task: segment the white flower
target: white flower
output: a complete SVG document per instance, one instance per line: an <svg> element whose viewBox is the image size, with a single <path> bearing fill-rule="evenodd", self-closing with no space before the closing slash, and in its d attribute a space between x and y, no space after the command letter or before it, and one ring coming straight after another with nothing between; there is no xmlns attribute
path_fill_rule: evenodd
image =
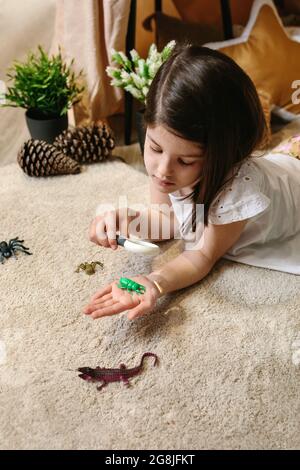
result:
<svg viewBox="0 0 300 470"><path fill-rule="evenodd" d="M151 79L153 79L161 65L163 64L159 62L155 62L157 63L153 63L149 65L149 77L150 75Z"/></svg>
<svg viewBox="0 0 300 470"><path fill-rule="evenodd" d="M124 81L128 81L129 80L130 82L131 76L132 75L124 70L122 70L121 73L121 77Z"/></svg>
<svg viewBox="0 0 300 470"><path fill-rule="evenodd" d="M148 67L144 59L140 59L138 62L138 67L137 71L141 76L146 77L147 75Z"/></svg>
<svg viewBox="0 0 300 470"><path fill-rule="evenodd" d="M110 66L106 67L106 72L111 78L115 78L120 79L121 75L121 71L115 67L111 67Z"/></svg>
<svg viewBox="0 0 300 470"><path fill-rule="evenodd" d="M143 87L142 90L143 93L145 97L146 97L149 91L149 87Z"/></svg>
<svg viewBox="0 0 300 470"><path fill-rule="evenodd" d="M135 87L131 85L128 85L123 88L130 93L136 98L139 100L143 100L143 96L140 90L136 89Z"/></svg>
<svg viewBox="0 0 300 470"><path fill-rule="evenodd" d="M150 63L156 61L159 57L160 54L158 53L157 48L155 44L152 44L150 47L148 56L147 61L147 63Z"/></svg>
<svg viewBox="0 0 300 470"><path fill-rule="evenodd" d="M138 61L140 58L139 54L138 53L135 49L132 49L130 52L131 57L134 64L136 66L138 65Z"/></svg>
<svg viewBox="0 0 300 470"><path fill-rule="evenodd" d="M147 81L144 77L141 77L137 74L133 72L130 74L134 84L135 84L137 88L141 89L146 85Z"/></svg>
<svg viewBox="0 0 300 470"><path fill-rule="evenodd" d="M112 53L111 60L117 63L119 67L107 67L106 70L107 74L112 78L111 85L123 88L130 93L136 98L145 104L151 83L161 65L168 59L176 43L174 39L168 43L161 52L157 52L157 47L154 43L149 47L148 56L146 60L140 57L137 51L133 48L130 52L130 58L128 58L122 51L118 52L112 48Z"/></svg>
<svg viewBox="0 0 300 470"><path fill-rule="evenodd" d="M119 87L123 87L123 85L124 85L122 80L114 79L112 80L111 80L110 84L113 86Z"/></svg>
<svg viewBox="0 0 300 470"><path fill-rule="evenodd" d="M169 56L171 54L172 50L176 44L176 41L174 40L172 40L165 46L161 54L163 60L166 60Z"/></svg>

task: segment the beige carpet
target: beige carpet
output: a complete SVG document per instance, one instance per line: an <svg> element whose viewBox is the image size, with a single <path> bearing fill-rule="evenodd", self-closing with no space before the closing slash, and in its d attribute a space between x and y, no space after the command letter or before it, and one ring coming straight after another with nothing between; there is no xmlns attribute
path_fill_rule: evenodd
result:
<svg viewBox="0 0 300 470"><path fill-rule="evenodd" d="M201 283L163 298L153 313L135 321L130 321L123 315L92 321L81 313L82 308L98 288L121 275L128 276L147 272L180 253L180 240L161 243L162 254L155 259L139 257L120 248L116 252L95 246L88 239L88 226L100 202L118 202L118 194L127 195L130 204L148 201L147 176L118 160L88 167L79 175L36 179L28 177L14 163L0 168L0 198L1 210L0 241L19 236L32 251L34 256L19 255L18 260L11 258L0 266L1 301L0 358L0 448L5 449L274 449L300 447L300 310L299 277L287 274L235 264L224 260L219 261L212 272ZM144 351L156 352L160 359L160 367L152 367L152 360L148 358L143 374L133 379L129 390L121 383L110 384L99 393L95 386L78 378L75 369L81 365L115 367L122 362L131 367L138 364ZM98 251L96 258L104 262L104 269L93 276L73 272L79 263L91 258Z"/></svg>

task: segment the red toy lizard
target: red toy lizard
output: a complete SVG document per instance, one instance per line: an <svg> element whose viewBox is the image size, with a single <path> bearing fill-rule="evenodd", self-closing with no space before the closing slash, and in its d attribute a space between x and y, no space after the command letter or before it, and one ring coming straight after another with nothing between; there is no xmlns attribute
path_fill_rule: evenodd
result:
<svg viewBox="0 0 300 470"><path fill-rule="evenodd" d="M80 372L79 377L85 380L93 382L97 382L98 381L103 382L102 385L98 386L96 390L100 390L110 382L119 381L123 381L125 385L130 386L128 379L140 373L142 370L144 358L148 356L153 356L155 359L154 366L158 363L158 358L156 354L147 352L142 355L140 364L136 367L129 369L128 370L124 364L120 364L120 368L112 369L114 368L102 368L98 366L96 368L84 367L76 369Z"/></svg>

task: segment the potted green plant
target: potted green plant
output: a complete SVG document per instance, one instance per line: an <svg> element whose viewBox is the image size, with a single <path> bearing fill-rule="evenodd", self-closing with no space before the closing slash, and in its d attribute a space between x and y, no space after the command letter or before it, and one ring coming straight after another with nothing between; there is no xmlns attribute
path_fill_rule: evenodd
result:
<svg viewBox="0 0 300 470"><path fill-rule="evenodd" d="M143 155L145 136L145 131L143 123L143 113L145 109L147 99L147 95L152 81L161 65L168 59L176 43L174 39L166 45L161 52L158 52L155 44L151 45L148 52L148 56L145 60L139 56L138 52L134 48L130 52L130 59L121 51L118 52L112 49L111 54L111 60L118 66L108 66L105 71L112 79L110 83L111 85L122 88L133 95L143 105L141 110L137 112L136 118L138 139L139 139L141 149Z"/></svg>
<svg viewBox="0 0 300 470"><path fill-rule="evenodd" d="M26 61L22 63L16 60L13 65L9 70L7 74L9 81L13 81L13 85L7 88L6 92L3 96L4 100L2 106L22 107L26 109L26 121L32 138L43 140L49 143L53 142L56 136L68 127L68 110L74 104L80 101L82 92L85 87L79 85L78 81L82 75L82 71L76 76L72 69L74 58L71 62L69 66L64 62L60 48L58 54L51 57L45 52L41 46L38 46L39 53L35 54L30 52Z"/></svg>

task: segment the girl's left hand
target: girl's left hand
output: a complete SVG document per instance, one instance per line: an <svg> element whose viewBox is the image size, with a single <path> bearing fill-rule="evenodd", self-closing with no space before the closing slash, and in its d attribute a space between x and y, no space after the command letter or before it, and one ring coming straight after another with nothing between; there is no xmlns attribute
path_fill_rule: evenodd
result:
<svg viewBox="0 0 300 470"><path fill-rule="evenodd" d="M106 316L109 316L120 313L129 309L128 319L134 319L142 316L153 309L160 295L158 290L153 282L145 276L141 275L129 278L134 281L145 286L146 290L142 295L135 292L129 292L116 286L119 284L119 280L113 282L96 292L87 306L82 310L85 314L89 315L94 319Z"/></svg>

